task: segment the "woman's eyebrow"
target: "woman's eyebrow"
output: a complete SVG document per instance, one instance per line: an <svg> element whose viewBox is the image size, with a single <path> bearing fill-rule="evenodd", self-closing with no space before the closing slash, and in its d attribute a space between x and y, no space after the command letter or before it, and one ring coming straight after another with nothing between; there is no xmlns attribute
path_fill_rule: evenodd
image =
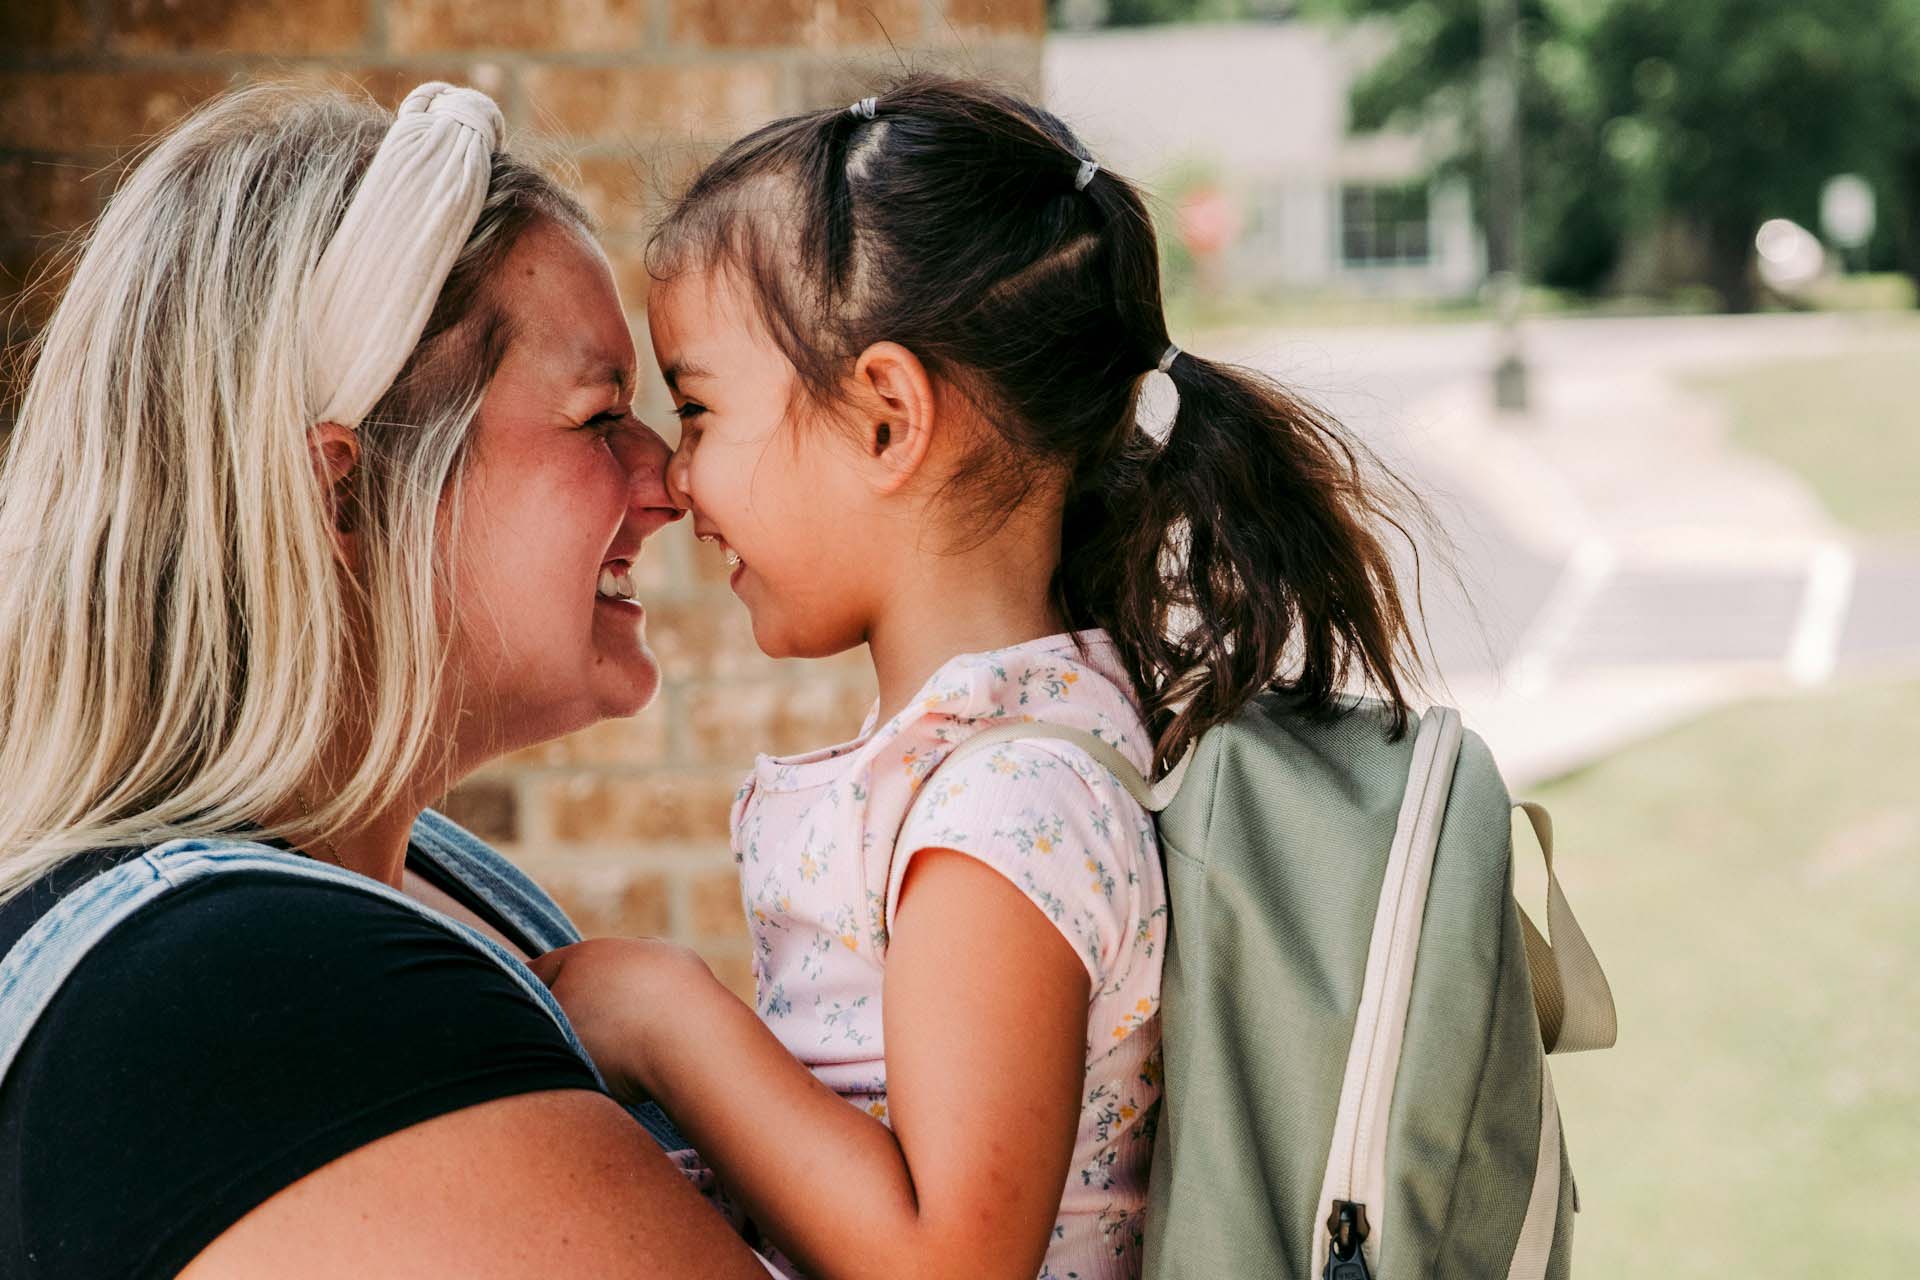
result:
<svg viewBox="0 0 1920 1280"><path fill-rule="evenodd" d="M567 355L574 387L580 389L611 387L617 398L624 402L631 395L635 381L634 370L623 358L597 343L583 343Z"/></svg>
<svg viewBox="0 0 1920 1280"><path fill-rule="evenodd" d="M608 364L595 371L583 371L578 384L583 387L597 387L610 386L615 390L616 397L624 401L628 397L633 379L628 371L615 364Z"/></svg>

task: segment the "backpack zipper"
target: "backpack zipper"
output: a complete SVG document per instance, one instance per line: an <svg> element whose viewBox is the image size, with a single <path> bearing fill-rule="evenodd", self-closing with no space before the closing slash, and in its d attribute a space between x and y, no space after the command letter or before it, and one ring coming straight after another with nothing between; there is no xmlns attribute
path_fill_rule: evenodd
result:
<svg viewBox="0 0 1920 1280"><path fill-rule="evenodd" d="M1327 1213L1327 1234L1316 1241L1313 1269L1325 1280L1371 1280L1368 1243L1377 1263L1377 1234L1385 1189L1384 1162L1386 1133L1431 871L1462 736L1458 712L1437 706L1423 717L1374 922L1360 1004L1339 1101L1321 1202Z"/></svg>
<svg viewBox="0 0 1920 1280"><path fill-rule="evenodd" d="M1369 1233L1364 1206L1345 1201L1335 1201L1327 1226L1330 1238L1329 1255L1322 1280L1372 1280L1361 1248Z"/></svg>

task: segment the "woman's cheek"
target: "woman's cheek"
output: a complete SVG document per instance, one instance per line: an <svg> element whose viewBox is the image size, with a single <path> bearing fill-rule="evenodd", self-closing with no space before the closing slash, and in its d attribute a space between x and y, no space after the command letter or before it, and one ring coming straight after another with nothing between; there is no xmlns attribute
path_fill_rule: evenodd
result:
<svg viewBox="0 0 1920 1280"><path fill-rule="evenodd" d="M628 490L628 476L609 445L597 441L592 454L574 478L572 499L581 504L582 512L594 512L604 517L609 514L617 521L625 509Z"/></svg>

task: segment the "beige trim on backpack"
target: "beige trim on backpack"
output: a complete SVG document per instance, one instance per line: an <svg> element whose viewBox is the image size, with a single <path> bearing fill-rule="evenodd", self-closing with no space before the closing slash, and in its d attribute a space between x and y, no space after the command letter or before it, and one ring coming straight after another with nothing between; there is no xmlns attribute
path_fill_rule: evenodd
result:
<svg viewBox="0 0 1920 1280"><path fill-rule="evenodd" d="M1561 1140L1559 1114L1548 1063L1542 1058L1541 1125L1535 1172L1527 1209L1507 1274L1507 1280L1544 1280L1549 1263L1557 1226L1561 1164Z"/></svg>
<svg viewBox="0 0 1920 1280"><path fill-rule="evenodd" d="M1617 1038L1617 1016L1609 984L1595 954L1573 914L1553 869L1553 839L1551 818L1544 806L1528 801L1514 806L1525 814L1538 841L1548 873L1547 935L1543 937L1522 909L1521 918L1536 1007L1546 1053L1569 1052L1611 1047Z"/></svg>

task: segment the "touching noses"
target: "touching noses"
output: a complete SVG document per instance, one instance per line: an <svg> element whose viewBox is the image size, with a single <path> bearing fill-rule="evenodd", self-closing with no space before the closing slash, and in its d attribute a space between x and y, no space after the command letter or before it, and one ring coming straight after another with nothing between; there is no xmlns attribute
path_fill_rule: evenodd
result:
<svg viewBox="0 0 1920 1280"><path fill-rule="evenodd" d="M683 505L670 490L667 474L673 455L663 439L649 427L635 420L632 426L615 436L613 447L616 458L628 474L628 502L629 518L647 516L658 520L660 526L669 523L683 515Z"/></svg>
<svg viewBox="0 0 1920 1280"><path fill-rule="evenodd" d="M673 451L665 466L664 476L665 488L670 501L682 512L691 511L693 507L690 478L691 447L684 443Z"/></svg>

